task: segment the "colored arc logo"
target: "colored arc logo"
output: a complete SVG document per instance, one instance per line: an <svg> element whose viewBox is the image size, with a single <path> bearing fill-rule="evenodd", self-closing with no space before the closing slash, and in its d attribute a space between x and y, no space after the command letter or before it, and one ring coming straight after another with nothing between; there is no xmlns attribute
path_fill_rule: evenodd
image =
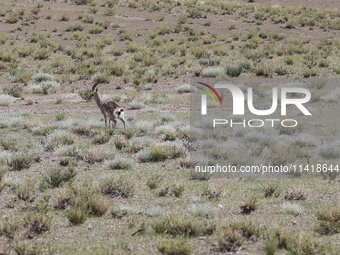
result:
<svg viewBox="0 0 340 255"><path fill-rule="evenodd" d="M216 90L211 86L207 84L200 82L196 82L207 87L213 91L218 98L220 102L220 103L222 107L222 102L220 97ZM211 92L206 89L199 87L195 87L197 88L204 91L208 94L210 95L210 96L213 100L215 104L216 107L217 105L216 101L215 99Z"/></svg>

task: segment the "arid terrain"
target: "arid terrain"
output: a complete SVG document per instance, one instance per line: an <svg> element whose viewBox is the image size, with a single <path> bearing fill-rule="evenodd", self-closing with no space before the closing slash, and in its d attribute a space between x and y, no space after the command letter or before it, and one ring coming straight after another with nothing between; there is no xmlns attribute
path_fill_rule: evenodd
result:
<svg viewBox="0 0 340 255"><path fill-rule="evenodd" d="M208 0L144 1L122 0L0 1L0 254L299 254L340 254L340 177L339 170L340 146L339 121L340 79L340 3L336 0L244 0L236 1ZM313 115L309 120L289 107L289 112L301 123L296 129L276 127L257 131L229 129L220 136L228 145L215 148L217 137L199 143L197 128L190 127L190 94L198 92L190 84L195 79L211 78L231 82L241 79L290 79L291 84L309 89L312 96L308 106ZM211 164L224 154L230 164L237 166L263 163L308 165L327 164L327 170L312 174L291 174L278 178L256 178L252 175L235 178L212 178L208 175L198 175L189 171L195 162L190 156L193 150L203 150ZM99 84L98 89L104 100L114 100L125 108L126 133L119 119L115 129L105 129L104 118L94 100L89 100L93 84ZM249 81L260 107L266 107L267 87Z"/></svg>

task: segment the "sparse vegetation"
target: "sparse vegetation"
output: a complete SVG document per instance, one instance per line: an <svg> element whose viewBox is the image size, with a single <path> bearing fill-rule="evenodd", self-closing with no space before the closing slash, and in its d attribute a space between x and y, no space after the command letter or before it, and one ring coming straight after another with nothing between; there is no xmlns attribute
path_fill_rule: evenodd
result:
<svg viewBox="0 0 340 255"><path fill-rule="evenodd" d="M339 229L339 157L338 106L340 95L337 78L340 74L339 10L335 0L302 1L298 4L289 0L273 5L258 1L154 1L116 0L26 1L2 1L0 8L1 31L0 36L0 209L0 254L71 254L75 252L93 254L205 254L218 253L291 254L337 254ZM116 129L106 128L100 110L90 98L93 84L100 84L103 100L114 100L123 106L127 130L123 131L121 121ZM223 107L211 89L198 85L196 81L206 82L214 87L212 80L205 78L214 78L219 82L234 83L244 94L245 115L232 115L233 102L230 91L217 89ZM303 115L301 108L289 103L283 116L282 87L305 88L311 92L311 101L302 104L312 115ZM288 171L273 174L264 171L241 173L215 173L194 171L195 166L205 166L212 171L216 165L228 165L232 168L265 166L288 167ZM248 88L252 87L254 109L270 110L273 86L278 88L278 104L273 115L253 117L249 111ZM196 121L194 102L198 86L211 92L217 104L207 95L207 115ZM220 117L229 121L210 130L213 115L223 109ZM297 127L286 127L280 122L285 119L296 119ZM252 128L248 124L259 124L254 119L266 120L264 126ZM303 98L303 93L287 93L289 99ZM273 128L267 119L273 119Z"/></svg>

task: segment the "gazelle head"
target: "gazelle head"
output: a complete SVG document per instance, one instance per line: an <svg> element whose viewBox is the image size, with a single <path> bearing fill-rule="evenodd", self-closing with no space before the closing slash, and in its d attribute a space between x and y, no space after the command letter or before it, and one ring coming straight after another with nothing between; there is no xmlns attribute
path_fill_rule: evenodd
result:
<svg viewBox="0 0 340 255"><path fill-rule="evenodd" d="M92 93L90 97L89 98L90 101L94 96L98 96L99 92L98 91L98 87L97 89L98 84L94 84L96 85L93 85L92 89Z"/></svg>

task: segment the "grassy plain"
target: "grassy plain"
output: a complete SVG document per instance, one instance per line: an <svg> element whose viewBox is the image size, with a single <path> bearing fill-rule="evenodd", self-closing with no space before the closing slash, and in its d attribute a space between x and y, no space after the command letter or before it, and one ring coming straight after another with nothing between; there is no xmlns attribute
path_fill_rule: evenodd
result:
<svg viewBox="0 0 340 255"><path fill-rule="evenodd" d="M305 1L305 6L298 6L292 1L284 1L285 5L267 4L263 1L148 1L88 0L31 2L20 1L2 1L0 8L0 79L2 91L0 95L0 254L218 254L222 253L255 254L338 254L340 247L340 200L339 177L335 172L311 178L257 179L253 178L200 180L191 176L189 169L189 111L190 100L188 83L192 77L213 77L225 79L236 77L273 77L322 78L308 87L313 94L312 111L327 122L322 125L317 120L310 126L304 125L289 135L286 130L274 129L277 141L271 141L270 151L263 150L266 144L256 143L262 134L237 134L238 152L232 147L224 149L235 153L231 160L237 165L256 156L287 163L304 162L338 164L340 156L338 126L338 118L340 91L337 82L329 85L321 80L340 75L340 12L337 1ZM100 83L99 88L105 99L114 99L126 108L127 132L123 132L121 123L113 130L105 130L100 111L94 102L85 101L94 82ZM263 88L256 88L257 97L261 99L264 94ZM280 140L284 143L279 149L274 146ZM312 130L314 135L302 136ZM230 136L236 136L237 131L231 131ZM326 117L321 109L329 113Z"/></svg>

